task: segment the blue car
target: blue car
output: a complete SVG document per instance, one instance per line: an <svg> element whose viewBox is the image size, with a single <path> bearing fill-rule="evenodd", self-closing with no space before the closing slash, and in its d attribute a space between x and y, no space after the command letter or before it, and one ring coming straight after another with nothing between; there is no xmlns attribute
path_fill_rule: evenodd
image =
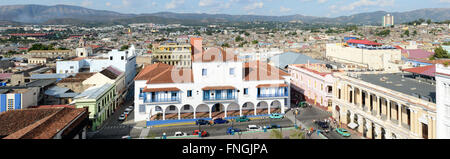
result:
<svg viewBox="0 0 450 159"><path fill-rule="evenodd" d="M200 119L196 121L196 125L210 125L211 124L210 121L202 119Z"/></svg>
<svg viewBox="0 0 450 159"><path fill-rule="evenodd" d="M281 128L281 126L276 124L271 124L273 125L267 125L266 128L269 129L276 129Z"/></svg>
<svg viewBox="0 0 450 159"><path fill-rule="evenodd" d="M226 132L227 136L228 134L231 135L232 133L233 132L241 132L241 130L237 128L229 127Z"/></svg>
<svg viewBox="0 0 450 159"><path fill-rule="evenodd" d="M221 124L228 123L228 120L226 120L222 118L218 118L214 120L214 124Z"/></svg>

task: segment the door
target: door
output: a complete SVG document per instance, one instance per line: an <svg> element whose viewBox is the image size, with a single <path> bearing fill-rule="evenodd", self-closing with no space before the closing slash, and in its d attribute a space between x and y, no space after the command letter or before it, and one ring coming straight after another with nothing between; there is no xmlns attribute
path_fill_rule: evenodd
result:
<svg viewBox="0 0 450 159"><path fill-rule="evenodd" d="M422 125L422 135L424 139L428 139L428 125L427 124L421 123Z"/></svg>

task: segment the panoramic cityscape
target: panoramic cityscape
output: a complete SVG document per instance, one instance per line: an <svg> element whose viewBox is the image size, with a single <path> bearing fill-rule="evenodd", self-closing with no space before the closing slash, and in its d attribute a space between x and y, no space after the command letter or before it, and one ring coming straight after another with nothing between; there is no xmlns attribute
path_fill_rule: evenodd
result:
<svg viewBox="0 0 450 159"><path fill-rule="evenodd" d="M413 1L399 0L288 0L284 1L260 0L124 0L120 1L96 0L55 1L51 0L3 0L0 5L0 139L450 139L450 0ZM265 147L259 147L261 152L268 151Z"/></svg>

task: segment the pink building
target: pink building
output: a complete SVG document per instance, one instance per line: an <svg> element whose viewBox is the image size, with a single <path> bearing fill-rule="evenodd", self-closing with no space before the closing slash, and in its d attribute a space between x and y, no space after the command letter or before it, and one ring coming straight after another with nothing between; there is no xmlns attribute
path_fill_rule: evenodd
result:
<svg viewBox="0 0 450 159"><path fill-rule="evenodd" d="M288 69L291 76L291 92L293 92L291 96L292 102L297 104L299 102L304 101L325 110L331 111L332 103L332 91L333 83L334 79L332 75L333 70L328 68L327 68L325 64L292 64L294 65L289 65Z"/></svg>

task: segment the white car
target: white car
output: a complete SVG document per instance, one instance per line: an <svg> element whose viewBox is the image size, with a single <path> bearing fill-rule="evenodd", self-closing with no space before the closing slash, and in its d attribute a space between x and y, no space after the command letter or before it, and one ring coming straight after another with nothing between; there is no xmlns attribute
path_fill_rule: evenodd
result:
<svg viewBox="0 0 450 159"><path fill-rule="evenodd" d="M128 115L131 111L131 110L127 108L126 110L125 108L124 114Z"/></svg>
<svg viewBox="0 0 450 159"><path fill-rule="evenodd" d="M118 119L120 121L124 121L125 119L125 114L121 114Z"/></svg>
<svg viewBox="0 0 450 159"><path fill-rule="evenodd" d="M259 126L255 125L248 125L247 130L250 131L258 131L263 129Z"/></svg>
<svg viewBox="0 0 450 159"><path fill-rule="evenodd" d="M134 106L128 106L127 108L131 110L135 109L134 108Z"/></svg>
<svg viewBox="0 0 450 159"><path fill-rule="evenodd" d="M174 134L175 137L180 136L187 136L187 133L181 132L175 132L175 136Z"/></svg>

